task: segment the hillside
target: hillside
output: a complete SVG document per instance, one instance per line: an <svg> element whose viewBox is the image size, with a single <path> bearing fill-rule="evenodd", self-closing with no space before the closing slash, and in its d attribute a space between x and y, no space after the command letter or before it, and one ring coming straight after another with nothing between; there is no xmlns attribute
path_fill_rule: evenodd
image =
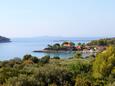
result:
<svg viewBox="0 0 115 86"><path fill-rule="evenodd" d="M41 58L38 58L34 56L30 55L26 55L21 59L19 58L15 58L10 60L4 61L0 61L0 86L115 86L115 48L114 46L110 46L104 51L97 54L96 57L92 56L90 56L86 58L82 58L80 54L78 55L74 55L73 58L69 59L60 59L59 57L55 57L51 58L50 56L45 56Z"/></svg>
<svg viewBox="0 0 115 86"><path fill-rule="evenodd" d="M87 44L90 45L95 45L102 46L115 45L115 37L111 38L107 38L98 40L94 40Z"/></svg>
<svg viewBox="0 0 115 86"><path fill-rule="evenodd" d="M0 43L10 42L10 39L2 36L0 36Z"/></svg>

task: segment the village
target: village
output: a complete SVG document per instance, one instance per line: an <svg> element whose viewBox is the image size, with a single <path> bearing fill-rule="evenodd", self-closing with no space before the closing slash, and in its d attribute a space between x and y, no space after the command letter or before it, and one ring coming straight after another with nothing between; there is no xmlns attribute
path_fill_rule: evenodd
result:
<svg viewBox="0 0 115 86"><path fill-rule="evenodd" d="M66 52L70 51L68 52L75 51L79 51L85 53L97 53L102 51L106 49L106 46L90 45L84 43L80 43L68 42L63 42L62 44L58 43L57 43L53 45L48 45L48 47L43 49L44 50L36 50L33 52L39 52L50 53L59 52L57 53L61 52L64 53L62 52Z"/></svg>

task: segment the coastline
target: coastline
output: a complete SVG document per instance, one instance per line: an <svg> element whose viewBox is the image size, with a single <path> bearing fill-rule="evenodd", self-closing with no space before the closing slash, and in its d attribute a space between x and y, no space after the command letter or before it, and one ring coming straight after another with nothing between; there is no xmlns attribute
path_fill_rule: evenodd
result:
<svg viewBox="0 0 115 86"><path fill-rule="evenodd" d="M91 50L83 51L72 51L66 50L68 51L60 50L36 50L32 52L39 53L61 53L70 52L74 52L87 53L97 53L99 51L89 51Z"/></svg>

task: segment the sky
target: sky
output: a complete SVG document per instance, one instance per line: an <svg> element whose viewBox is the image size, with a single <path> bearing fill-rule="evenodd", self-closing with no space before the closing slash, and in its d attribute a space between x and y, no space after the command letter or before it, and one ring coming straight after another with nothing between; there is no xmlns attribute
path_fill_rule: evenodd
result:
<svg viewBox="0 0 115 86"><path fill-rule="evenodd" d="M115 0L0 0L0 35L8 37L29 37L48 36L53 36L72 37L115 37Z"/></svg>

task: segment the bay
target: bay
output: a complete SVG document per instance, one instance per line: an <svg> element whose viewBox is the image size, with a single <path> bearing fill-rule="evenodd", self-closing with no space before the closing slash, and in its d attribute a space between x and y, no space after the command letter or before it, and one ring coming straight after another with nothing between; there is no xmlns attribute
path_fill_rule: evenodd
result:
<svg viewBox="0 0 115 86"><path fill-rule="evenodd" d="M78 38L72 37L74 38L60 37L49 37L45 36L47 37L42 37L26 38L12 38L11 41L13 42L7 43L0 43L0 60L7 60L12 59L16 57L22 58L24 55L29 54L34 55L32 56L37 56L38 58L42 58L41 57L46 55L50 55L51 57L58 56L62 58L67 58L72 57L73 53L74 52L59 53L35 53L31 51L37 50L41 50L47 47L48 44L52 44L50 45L57 43L61 43L65 41L71 41L75 43L76 44L80 42L82 43L86 43L92 40L96 39L98 38Z"/></svg>

